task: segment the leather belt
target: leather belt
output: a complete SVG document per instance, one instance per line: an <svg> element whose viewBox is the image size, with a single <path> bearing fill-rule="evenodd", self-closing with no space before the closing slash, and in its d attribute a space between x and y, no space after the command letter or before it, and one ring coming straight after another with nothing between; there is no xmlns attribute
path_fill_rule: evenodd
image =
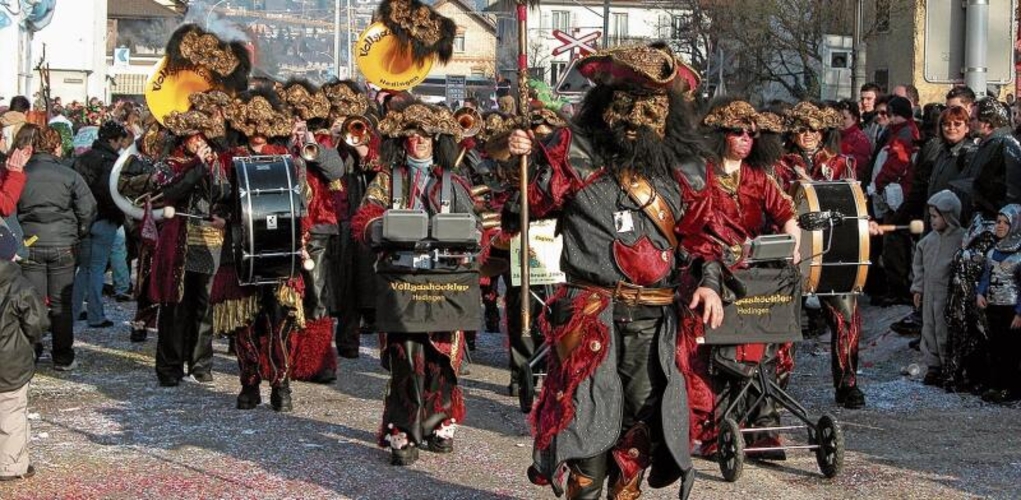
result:
<svg viewBox="0 0 1021 500"><path fill-rule="evenodd" d="M631 306L640 305L660 306L671 305L674 301L675 288L654 288L638 286L624 281L618 281L615 287L611 288L596 285L583 280L572 279L568 284L573 287L607 296Z"/></svg>

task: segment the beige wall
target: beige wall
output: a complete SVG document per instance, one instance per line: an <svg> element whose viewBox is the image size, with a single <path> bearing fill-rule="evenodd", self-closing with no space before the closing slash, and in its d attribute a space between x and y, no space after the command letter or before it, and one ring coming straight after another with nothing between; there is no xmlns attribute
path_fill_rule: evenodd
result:
<svg viewBox="0 0 1021 500"><path fill-rule="evenodd" d="M889 81L886 90L890 91L894 86L904 83L911 83L918 88L921 103L944 102L946 93L952 88L953 84L935 84L926 82L924 78L925 4L925 0L915 0L914 6L910 4L910 0L901 0L906 2L891 13L891 30L887 33L874 33L867 41L866 81L874 82L876 69L889 69ZM866 2L865 17L866 28L874 24L874 2ZM1001 91L1001 99L1013 91L1014 85L1004 85ZM897 0L890 2L897 5Z"/></svg>
<svg viewBox="0 0 1021 500"><path fill-rule="evenodd" d="M451 60L446 66L435 65L429 76L440 76L449 74L471 76L481 70L484 76L490 78L495 77L496 45L495 29L488 26L475 17L469 14L458 4L454 2L445 2L436 9L439 13L454 20L458 26L458 33L465 37L464 52L455 51Z"/></svg>

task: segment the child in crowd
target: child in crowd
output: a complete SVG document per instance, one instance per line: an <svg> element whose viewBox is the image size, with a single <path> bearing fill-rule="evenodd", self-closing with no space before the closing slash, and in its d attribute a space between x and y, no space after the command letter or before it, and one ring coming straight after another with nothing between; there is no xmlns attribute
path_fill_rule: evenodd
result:
<svg viewBox="0 0 1021 500"><path fill-rule="evenodd" d="M1018 369L1021 358L1021 294L1019 290L1019 275L1021 260L1021 205L1011 204L1001 208L996 221L995 231L998 241L989 252L977 290L977 306L986 311L988 326L989 348L989 371L988 388L981 396L984 401L1000 403L1012 401L1021 396Z"/></svg>
<svg viewBox="0 0 1021 500"><path fill-rule="evenodd" d="M20 266L14 262L18 242L6 226L0 223L0 481L8 481L30 477L35 474L28 457L29 429L27 415L28 393L28 383L34 375L35 365L34 345L48 327L47 311L27 279L22 276Z"/></svg>
<svg viewBox="0 0 1021 500"><path fill-rule="evenodd" d="M960 248L965 232L960 223L961 203L958 197L949 190L943 190L933 195L928 201L928 209L932 231L917 244L913 259L913 280L911 288L914 304L922 313L921 350L928 369L923 381L925 385L937 385L942 383L942 370L947 364L947 348L948 328L944 316L950 283L954 255Z"/></svg>

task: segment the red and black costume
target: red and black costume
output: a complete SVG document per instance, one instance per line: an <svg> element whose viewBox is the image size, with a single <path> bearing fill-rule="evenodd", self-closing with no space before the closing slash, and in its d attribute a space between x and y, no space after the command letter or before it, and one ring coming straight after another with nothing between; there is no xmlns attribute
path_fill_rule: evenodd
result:
<svg viewBox="0 0 1021 500"><path fill-rule="evenodd" d="M478 265L474 260L437 257L383 239L383 217L388 210L422 210L430 220L441 213L475 214L475 202L468 182L451 171L457 144L451 139L461 133L449 110L415 103L400 110L391 110L379 126L380 133L388 137L383 147L384 157L393 169L379 172L369 187L352 224L354 238L379 250L375 269L381 284L377 298L377 319L383 347L381 358L390 375L384 406L379 445L390 448L392 465L408 465L417 460L419 447L440 453L452 452L455 428L464 420L465 409L461 389L456 385L465 347L463 332L479 323L478 306L481 300L478 288ZM414 149L426 136L433 137L433 155L426 158L413 157L405 149ZM409 288L424 290L408 294L399 292ZM476 217L476 229L482 229Z"/></svg>
<svg viewBox="0 0 1021 500"><path fill-rule="evenodd" d="M224 230L212 226L209 220L176 217L163 222L154 251L149 287L150 298L160 306L156 360L156 372L161 385L174 386L185 376L184 368L187 363L189 374L200 380L211 380L213 353L212 348L213 332L211 294L213 279L218 269L224 242ZM166 162L170 170L159 179L163 201L181 213L228 218L230 185L222 158L218 156L210 163L188 155L181 146Z"/></svg>
<svg viewBox="0 0 1021 500"><path fill-rule="evenodd" d="M677 221L707 217L709 204L699 189L705 186L704 164L691 137L687 107L683 95L688 70L664 47L613 48L581 60L582 73L598 83L585 97L572 128L559 130L537 148L528 196L533 217L557 217L564 244L560 267L569 280L549 299L550 316L539 322L550 348L547 377L531 415L535 447L529 477L536 484L550 484L558 495L565 490L570 499L600 499L606 481L612 498L636 498L646 469L652 467L648 485L660 489L681 479L680 498L686 498L695 479L688 446L685 382L677 363L679 306L674 297L687 257L676 242ZM719 280L717 264L706 265L703 286Z"/></svg>
<svg viewBox="0 0 1021 500"><path fill-rule="evenodd" d="M836 392L836 402L850 408L859 408L864 405L864 397L857 385L858 352L861 329L861 316L857 301L857 294L819 296L826 316L826 321L831 331L831 371ZM776 168L777 178L787 192L791 192L794 182L799 180L816 181L855 181L856 170L853 158L842 154L838 154L823 147L811 152L801 150L797 145L791 144L793 151L785 155ZM803 126L819 130L826 134L839 134L840 118L831 115L809 103L803 102L791 109L789 117L792 128Z"/></svg>

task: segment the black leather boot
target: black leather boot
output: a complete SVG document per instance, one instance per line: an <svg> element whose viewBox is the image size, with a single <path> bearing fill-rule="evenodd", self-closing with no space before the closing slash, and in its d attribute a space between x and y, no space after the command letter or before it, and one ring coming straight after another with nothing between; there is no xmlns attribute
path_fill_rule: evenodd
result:
<svg viewBox="0 0 1021 500"><path fill-rule="evenodd" d="M261 395L259 385L243 385L242 389L237 398L237 409L248 410L256 408L261 402Z"/></svg>
<svg viewBox="0 0 1021 500"><path fill-rule="evenodd" d="M289 412L293 410L291 395L291 391L289 387L289 381L285 380L280 383L279 386L272 387L270 403L273 409L279 412Z"/></svg>

